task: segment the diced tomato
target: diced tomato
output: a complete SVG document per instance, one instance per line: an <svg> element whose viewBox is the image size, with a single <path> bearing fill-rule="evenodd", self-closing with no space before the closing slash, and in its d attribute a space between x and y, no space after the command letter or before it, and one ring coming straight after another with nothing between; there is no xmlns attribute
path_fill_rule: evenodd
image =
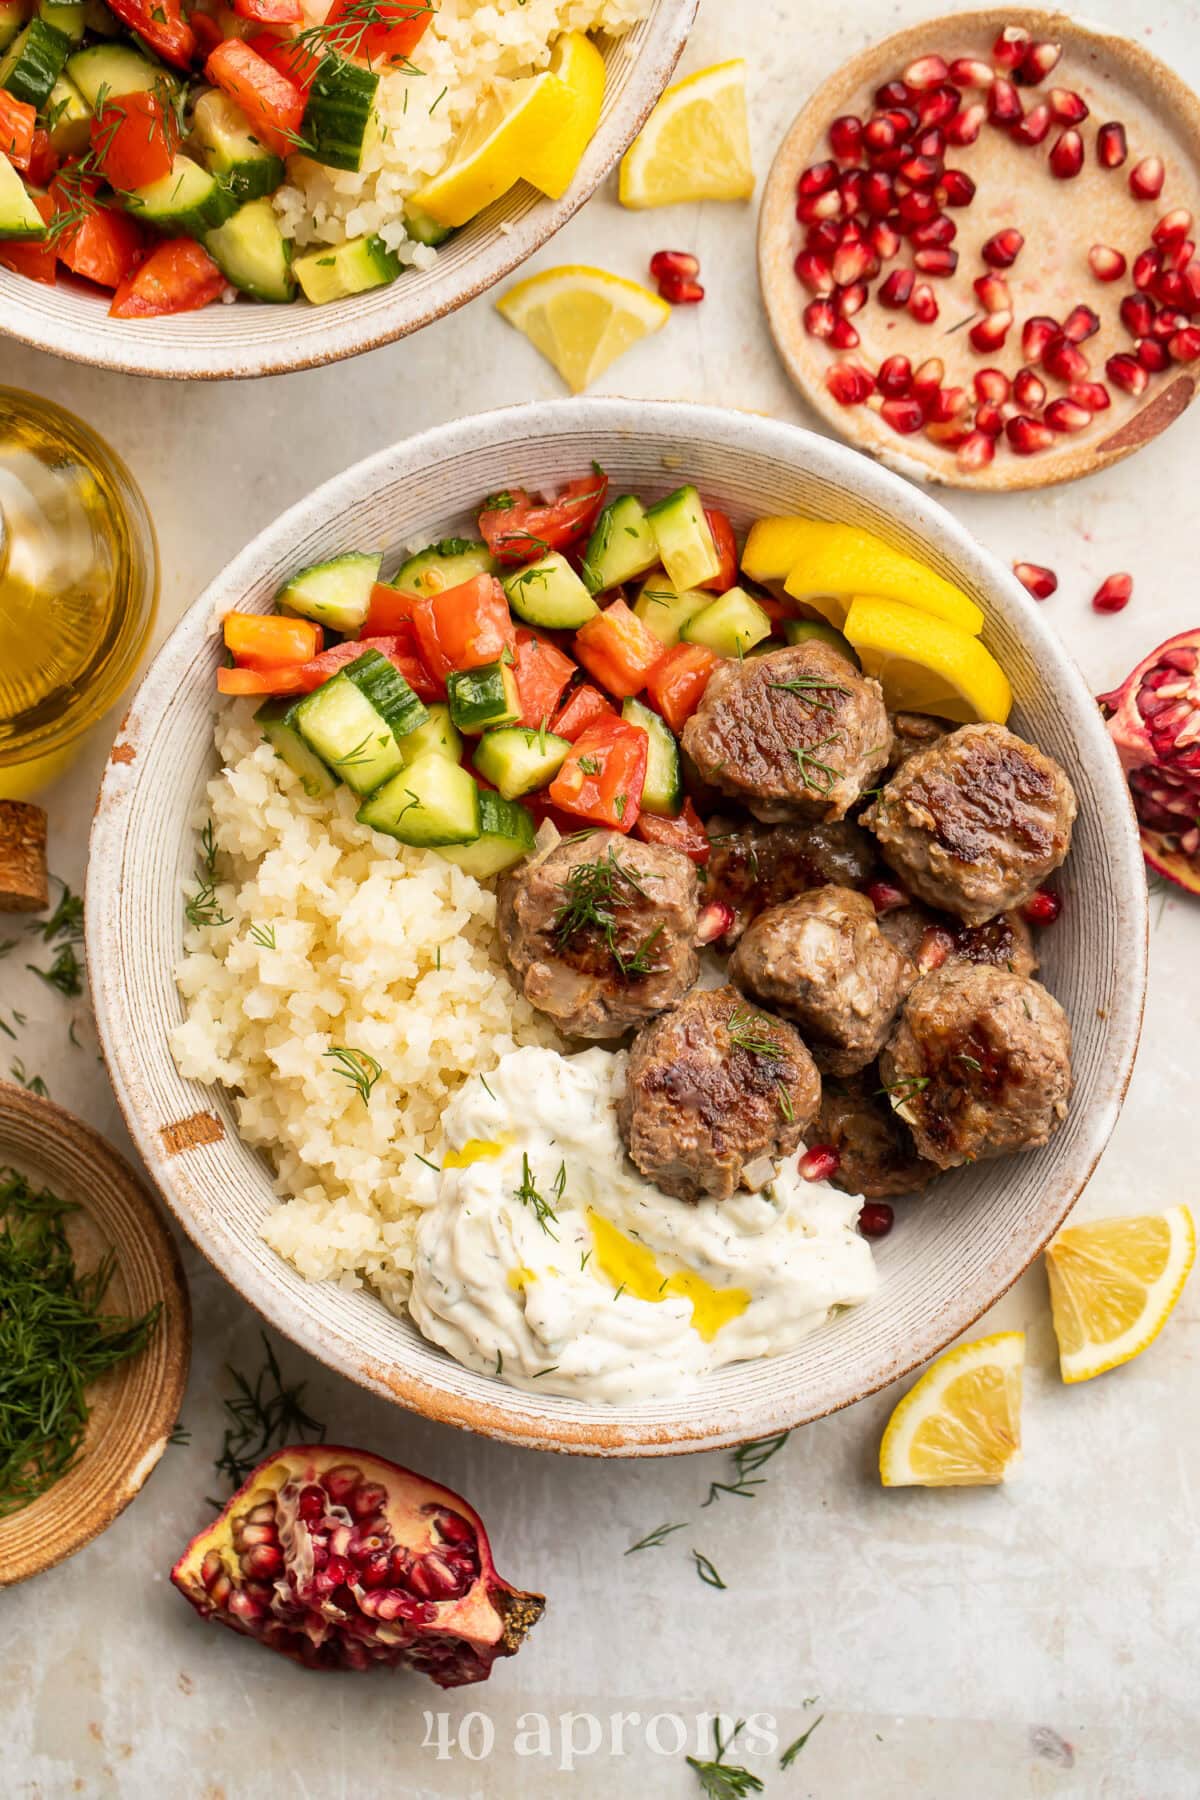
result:
<svg viewBox="0 0 1200 1800"><path fill-rule="evenodd" d="M29 185L40 188L48 187L60 166L60 160L51 143L48 131L39 125L34 133L26 176Z"/></svg>
<svg viewBox="0 0 1200 1800"><path fill-rule="evenodd" d="M210 52L205 65L206 77L239 105L250 121L255 134L270 149L284 156L294 147L305 109L305 97L301 89L247 43L230 37Z"/></svg>
<svg viewBox="0 0 1200 1800"><path fill-rule="evenodd" d="M323 631L320 625L308 620L280 615L249 614L234 611L225 615L223 622L224 643L238 665L262 670L292 667L314 659L323 649Z"/></svg>
<svg viewBox="0 0 1200 1800"><path fill-rule="evenodd" d="M338 25L343 29L327 31L330 45L345 55L362 59L373 65L379 63L392 67L406 60L427 29L434 9L428 0L334 0L325 20L326 29Z"/></svg>
<svg viewBox="0 0 1200 1800"><path fill-rule="evenodd" d="M607 494L608 476L601 472L568 483L559 498L552 502L535 502L524 489L514 489L492 496L479 515L479 530L493 555L503 563L524 563L555 550L562 551L590 533Z"/></svg>
<svg viewBox="0 0 1200 1800"><path fill-rule="evenodd" d="M702 822L690 798L685 798L680 815L672 819L644 812L640 814L635 828L638 836L647 842L665 845L679 850L699 865L705 864L711 855L711 844Z"/></svg>
<svg viewBox="0 0 1200 1800"><path fill-rule="evenodd" d="M547 791L550 801L572 815L623 832L630 832L638 819L648 756L648 733L618 718L596 722L580 735Z"/></svg>
<svg viewBox="0 0 1200 1800"><path fill-rule="evenodd" d="M224 35L216 21L208 14L193 9L189 19L197 44L197 57L206 59L211 50L223 41Z"/></svg>
<svg viewBox="0 0 1200 1800"><path fill-rule="evenodd" d="M110 10L164 60L180 68L189 69L196 53L196 39L191 27L182 18L180 0L106 0Z"/></svg>
<svg viewBox="0 0 1200 1800"><path fill-rule="evenodd" d="M110 187L127 190L145 186L170 174L180 139L177 117L168 97L152 92L140 92L106 98L91 124L91 146L97 167Z"/></svg>
<svg viewBox="0 0 1200 1800"><path fill-rule="evenodd" d="M521 702L520 724L533 729L549 724L565 688L575 673L575 663L551 642L526 629L517 632L514 672Z"/></svg>
<svg viewBox="0 0 1200 1800"><path fill-rule="evenodd" d="M492 575L482 574L432 597L413 599L412 618L421 657L432 675L443 681L449 673L474 668L498 661L506 649L514 649L515 629L501 585Z"/></svg>
<svg viewBox="0 0 1200 1800"><path fill-rule="evenodd" d="M137 270L120 283L110 308L110 316L129 318L171 315L202 308L218 297L225 287L225 279L217 265L200 244L190 238L175 238L160 244Z"/></svg>
<svg viewBox="0 0 1200 1800"><path fill-rule="evenodd" d="M622 600L618 599L580 628L575 635L574 648L579 661L610 693L622 698L639 693L645 686L650 673L663 656L663 644Z"/></svg>
<svg viewBox="0 0 1200 1800"><path fill-rule="evenodd" d="M244 41L258 55L307 97L325 53L323 49L314 50L298 38L274 36L266 32L256 32L247 35Z"/></svg>
<svg viewBox="0 0 1200 1800"><path fill-rule="evenodd" d="M55 285L57 276L57 252L52 242L28 243L0 241L0 266L46 285ZM31 200L48 224L53 215L55 206L49 195L30 194Z"/></svg>
<svg viewBox="0 0 1200 1800"><path fill-rule="evenodd" d="M234 11L240 18L266 24L296 24L303 20L304 15L300 0L232 0Z"/></svg>
<svg viewBox="0 0 1200 1800"><path fill-rule="evenodd" d="M702 589L723 593L736 584L738 569L736 543L732 523L722 511L705 509L705 514L721 563L717 575L705 582L698 584Z"/></svg>
<svg viewBox="0 0 1200 1800"><path fill-rule="evenodd" d="M615 710L598 689L588 684L583 684L572 692L552 722L551 728L554 733L574 742L588 726L605 716L615 716Z"/></svg>
<svg viewBox="0 0 1200 1800"><path fill-rule="evenodd" d="M332 646L305 663L278 669L219 668L217 674L218 689L221 693L275 695L313 691L368 649L376 649L393 663L422 700L436 699L439 691L418 657L412 652L410 640L401 635L387 635Z"/></svg>
<svg viewBox="0 0 1200 1800"><path fill-rule="evenodd" d="M368 635L394 632L401 626L410 626L412 619L412 610L416 600L415 595L404 593L389 584L376 583L372 591L368 611L362 629L364 635Z"/></svg>
<svg viewBox="0 0 1200 1800"><path fill-rule="evenodd" d="M647 697L676 734L680 733L687 720L699 705L712 674L719 665L721 659L703 645L679 644L668 651L653 671L647 684Z"/></svg>
<svg viewBox="0 0 1200 1800"><path fill-rule="evenodd" d="M36 128L37 113L33 106L19 100L5 89L0 88L0 149L19 171L28 172Z"/></svg>
<svg viewBox="0 0 1200 1800"><path fill-rule="evenodd" d="M77 224L65 225L54 240L58 259L73 272L106 288L117 289L141 265L145 255L145 238L141 227L131 215L96 202L96 183L67 171L55 177L50 189L56 215L80 220Z"/></svg>

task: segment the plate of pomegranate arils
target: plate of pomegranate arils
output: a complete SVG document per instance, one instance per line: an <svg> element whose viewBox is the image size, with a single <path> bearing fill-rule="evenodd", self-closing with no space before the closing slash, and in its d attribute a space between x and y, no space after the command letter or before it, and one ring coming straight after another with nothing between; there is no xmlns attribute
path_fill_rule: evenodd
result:
<svg viewBox="0 0 1200 1800"><path fill-rule="evenodd" d="M760 282L772 335L793 383L837 432L908 476L982 491L1027 489L1079 478L1134 452L1171 423L1194 398L1200 365L1200 98L1142 46L1049 11L993 9L945 16L899 32L846 64L810 98L783 140L764 190L757 240Z"/></svg>
<svg viewBox="0 0 1200 1800"><path fill-rule="evenodd" d="M220 1623L311 1669L351 1671L400 1666L426 1674L443 1689L486 1681L497 1658L514 1655L545 1609L544 1596L516 1589L497 1575L484 1522L464 1499L429 1479L368 1452L334 1444L287 1446L260 1462L213 1522L193 1539L171 1572L171 1580L202 1616Z"/></svg>
<svg viewBox="0 0 1200 1800"><path fill-rule="evenodd" d="M1189 892L1200 895L1200 627L1174 635L1143 659L1117 689L1098 697L1131 789L1145 860L1153 871Z"/></svg>

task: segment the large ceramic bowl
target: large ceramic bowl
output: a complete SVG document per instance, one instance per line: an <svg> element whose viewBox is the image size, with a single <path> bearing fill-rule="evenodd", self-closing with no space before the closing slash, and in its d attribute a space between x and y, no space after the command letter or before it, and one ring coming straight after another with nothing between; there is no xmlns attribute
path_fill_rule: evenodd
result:
<svg viewBox="0 0 1200 1800"><path fill-rule="evenodd" d="M87 899L88 959L98 1021L116 1093L146 1163L184 1227L217 1267L275 1326L336 1369L424 1415L531 1446L600 1454L652 1454L715 1447L809 1421L891 1382L938 1351L1008 1288L1051 1235L1084 1187L1117 1117L1135 1053L1145 984L1146 888L1126 785L1096 706L1071 659L1016 579L933 500L863 457L792 426L697 406L593 400L524 405L435 429L367 459L290 509L237 558L182 619L145 677L113 749L94 821ZM727 1368L687 1394L620 1409L520 1391L460 1367L367 1293L305 1283L258 1235L273 1196L265 1162L238 1139L232 1096L178 1077L167 1036L183 1013L171 973L181 953L181 886L194 870L193 814L213 765L214 674L221 650L212 615L233 605L264 610L289 571L355 545L385 546L393 563L407 543L463 529L481 495L512 484L553 484L587 469L595 457L616 486L652 499L689 478L743 529L756 515L794 511L859 523L926 561L974 595L987 613L986 639L1009 673L1018 701L1013 723L1066 766L1080 801L1074 848L1061 876L1063 918L1042 940L1045 977L1074 1026L1075 1091L1067 1121L1046 1149L956 1172L940 1180L877 1251L881 1280L877 1297L827 1324L786 1355Z"/></svg>
<svg viewBox="0 0 1200 1800"><path fill-rule="evenodd" d="M394 284L317 308L301 301L289 306L249 303L210 306L193 314L143 320L110 319L107 298L66 280L53 289L0 269L0 334L75 360L134 374L182 378L250 377L299 370L332 362L404 337L461 306L496 283L544 244L583 204L632 141L668 81L693 23L699 0L656 0L646 18L623 38L598 41L605 54L608 80L600 122L569 191L557 201L541 197L523 182L457 233L427 271L408 270Z"/></svg>

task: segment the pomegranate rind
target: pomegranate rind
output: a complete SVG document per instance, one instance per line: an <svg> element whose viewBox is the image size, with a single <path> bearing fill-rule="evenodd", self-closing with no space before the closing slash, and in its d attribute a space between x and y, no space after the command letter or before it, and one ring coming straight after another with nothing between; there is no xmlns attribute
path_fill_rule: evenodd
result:
<svg viewBox="0 0 1200 1800"><path fill-rule="evenodd" d="M1145 657L1118 688L1097 698L1130 785L1144 857L1150 869L1184 891L1200 895L1200 735L1200 627L1174 635ZM1138 701L1147 683L1161 693L1163 678L1183 685L1183 718L1171 741L1164 743L1161 730L1157 750L1152 737L1153 725L1144 718ZM1180 654L1195 665L1190 675L1171 658Z"/></svg>

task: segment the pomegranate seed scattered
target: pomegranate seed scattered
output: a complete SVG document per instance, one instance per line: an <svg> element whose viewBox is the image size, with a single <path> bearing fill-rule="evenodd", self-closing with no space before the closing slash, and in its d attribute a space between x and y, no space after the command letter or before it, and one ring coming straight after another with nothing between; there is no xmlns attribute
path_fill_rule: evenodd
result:
<svg viewBox="0 0 1200 1800"><path fill-rule="evenodd" d="M1100 331L1100 319L1093 309L1081 304L1075 306L1068 315L1062 326L1063 333L1070 342L1078 344Z"/></svg>
<svg viewBox="0 0 1200 1800"><path fill-rule="evenodd" d="M907 305L910 314L916 322L926 324L934 322L939 315L939 307L932 287L925 283L917 283L913 289Z"/></svg>
<svg viewBox="0 0 1200 1800"><path fill-rule="evenodd" d="M1159 247L1170 247L1187 238L1193 223L1192 213L1185 208L1175 208L1162 216L1155 225L1151 234L1152 242Z"/></svg>
<svg viewBox="0 0 1200 1800"><path fill-rule="evenodd" d="M1022 367L1014 378L1013 387L1013 398L1019 410L1031 414L1040 412L1046 402L1047 392L1045 384L1031 367Z"/></svg>
<svg viewBox="0 0 1200 1800"><path fill-rule="evenodd" d="M1177 332L1188 326L1188 317L1181 311L1166 307L1157 313L1151 324L1151 335L1166 342Z"/></svg>
<svg viewBox="0 0 1200 1800"><path fill-rule="evenodd" d="M841 115L832 122L829 129L830 144L836 156L844 161L851 162L858 160L863 151L863 131L862 122L856 115Z"/></svg>
<svg viewBox="0 0 1200 1800"><path fill-rule="evenodd" d="M893 430L905 435L914 433L922 428L926 417L919 403L910 397L894 397L884 401L880 410L882 418Z"/></svg>
<svg viewBox="0 0 1200 1800"><path fill-rule="evenodd" d="M1048 161L1051 172L1057 179L1064 180L1076 177L1082 169L1084 161L1084 146L1082 137L1077 130L1070 128L1061 134L1050 150Z"/></svg>
<svg viewBox="0 0 1200 1800"><path fill-rule="evenodd" d="M976 196L976 183L964 172L957 169L946 169L942 178L940 195L943 204L956 208L968 206Z"/></svg>
<svg viewBox="0 0 1200 1800"><path fill-rule="evenodd" d="M1101 166L1107 169L1113 169L1122 165L1127 157L1127 139L1124 126L1119 122L1107 122L1100 127L1097 136L1097 157Z"/></svg>
<svg viewBox="0 0 1200 1800"><path fill-rule="evenodd" d="M868 245L860 240L841 244L833 257L832 270L834 281L839 287L846 286L861 279L868 271L871 259L871 252Z"/></svg>
<svg viewBox="0 0 1200 1800"><path fill-rule="evenodd" d="M913 155L905 158L899 165L898 174L915 188L933 188L941 178L943 171L942 159L921 155Z"/></svg>
<svg viewBox="0 0 1200 1800"><path fill-rule="evenodd" d="M999 125L1014 125L1023 118L1024 110L1018 91L1012 82L1002 77L997 77L990 90L987 104L988 116L992 123Z"/></svg>
<svg viewBox="0 0 1200 1800"><path fill-rule="evenodd" d="M858 1228L861 1235L869 1239L876 1239L884 1237L890 1233L894 1224L894 1209L888 1202L870 1201L863 1204L860 1210Z"/></svg>
<svg viewBox="0 0 1200 1800"><path fill-rule="evenodd" d="M1181 275L1175 270L1166 270L1155 281L1152 292L1168 307L1181 309L1186 306L1190 311L1191 302L1188 288Z"/></svg>
<svg viewBox="0 0 1200 1800"><path fill-rule="evenodd" d="M1049 133L1053 120L1053 116L1050 106L1043 102L1034 107L1014 126L1010 135L1013 142L1024 145L1036 145L1041 143Z"/></svg>
<svg viewBox="0 0 1200 1800"><path fill-rule="evenodd" d="M981 256L986 263L995 268L1008 268L1014 263L1024 244L1023 234L1015 228L1007 228L991 236L981 247Z"/></svg>
<svg viewBox="0 0 1200 1800"><path fill-rule="evenodd" d="M887 173L879 170L872 170L866 176L863 186L863 200L866 210L873 215L881 217L890 212L895 199L893 178Z"/></svg>
<svg viewBox="0 0 1200 1800"><path fill-rule="evenodd" d="M1200 328L1188 326L1175 333L1169 340L1168 347L1171 357L1178 362L1190 363L1200 357Z"/></svg>
<svg viewBox="0 0 1200 1800"><path fill-rule="evenodd" d="M1045 422L1055 431L1061 433L1075 433L1088 427L1093 419L1090 410L1066 398L1057 398L1046 409L1044 415Z"/></svg>
<svg viewBox="0 0 1200 1800"><path fill-rule="evenodd" d="M881 262L889 260L898 254L902 241L900 235L886 219L876 218L871 221L867 233L867 240L872 250Z"/></svg>
<svg viewBox="0 0 1200 1800"><path fill-rule="evenodd" d="M982 354L990 354L1002 346L1012 325L1014 314L1006 308L989 312L987 316L972 326L968 335L973 349Z"/></svg>
<svg viewBox="0 0 1200 1800"><path fill-rule="evenodd" d="M1160 253L1155 250L1144 250L1134 261L1132 275L1135 287L1140 291L1144 292L1151 288L1162 271L1162 263Z"/></svg>
<svg viewBox="0 0 1200 1800"><path fill-rule="evenodd" d="M970 403L967 391L962 387L954 385L940 388L932 404L929 415L935 422L944 423L960 418L966 412Z"/></svg>
<svg viewBox="0 0 1200 1800"><path fill-rule="evenodd" d="M829 341L834 348L844 350L857 348L861 340L857 330L846 318L838 317L829 335Z"/></svg>
<svg viewBox="0 0 1200 1800"><path fill-rule="evenodd" d="M1115 385L1134 396L1138 396L1143 393L1148 385L1149 377L1147 373L1133 356L1124 353L1111 356L1106 363L1106 372L1110 381Z"/></svg>
<svg viewBox="0 0 1200 1800"><path fill-rule="evenodd" d="M794 270L797 277L813 294L824 295L832 293L835 285L831 266L825 258L809 250L802 250L795 259Z"/></svg>
<svg viewBox="0 0 1200 1800"><path fill-rule="evenodd" d="M1121 278L1125 274L1127 267L1126 257L1121 251L1111 247L1097 244L1092 246L1088 254L1089 265L1096 278L1104 282L1111 282Z"/></svg>
<svg viewBox="0 0 1200 1800"><path fill-rule="evenodd" d="M1026 85L1037 85L1057 66L1062 54L1062 44L1041 41L1031 44L1017 68L1015 79Z"/></svg>
<svg viewBox="0 0 1200 1800"><path fill-rule="evenodd" d="M1050 375L1064 382L1069 382L1082 379L1089 374L1089 364L1086 356L1060 332L1049 344L1043 354L1042 365Z"/></svg>
<svg viewBox="0 0 1200 1800"><path fill-rule="evenodd" d="M1056 119L1067 124L1075 124L1080 123L1089 116L1089 109L1080 95L1071 90L1060 88L1052 88L1047 96L1050 107Z"/></svg>
<svg viewBox="0 0 1200 1800"><path fill-rule="evenodd" d="M1152 302L1143 296L1137 295L1126 295L1121 302L1119 310L1120 319L1131 336L1139 338L1147 335L1151 330L1155 311Z"/></svg>
<svg viewBox="0 0 1200 1800"><path fill-rule="evenodd" d="M883 110L898 107L905 107L914 96L912 92L904 81L898 78L884 84L876 90L873 97L876 106Z"/></svg>
<svg viewBox="0 0 1200 1800"><path fill-rule="evenodd" d="M911 235L911 241L915 248L925 248L950 245L957 235L957 225L945 215L939 215L926 224L915 228Z"/></svg>
<svg viewBox="0 0 1200 1800"><path fill-rule="evenodd" d="M918 95L915 102L920 124L925 127L942 127L958 112L961 100L961 93L953 86L943 85Z"/></svg>
<svg viewBox="0 0 1200 1800"><path fill-rule="evenodd" d="M696 304L703 300L705 293L704 287L696 281L684 277L672 276L663 276L658 283L658 291L661 298L672 305L683 305Z"/></svg>
<svg viewBox="0 0 1200 1800"><path fill-rule="evenodd" d="M1194 312L1200 311L1200 261L1191 261L1181 275L1190 310Z"/></svg>
<svg viewBox="0 0 1200 1800"><path fill-rule="evenodd" d="M827 220L808 226L805 236L805 247L819 255L831 257L841 241L842 227L836 220Z"/></svg>
<svg viewBox="0 0 1200 1800"><path fill-rule="evenodd" d="M841 216L842 204L840 195L835 188L814 196L803 196L798 199L796 207L796 216L801 223L812 225L828 219L835 219Z"/></svg>
<svg viewBox="0 0 1200 1800"><path fill-rule="evenodd" d="M734 924L734 912L725 902L713 900L700 909L697 922L696 941L698 945L706 945L714 942L728 933Z"/></svg>
<svg viewBox="0 0 1200 1800"><path fill-rule="evenodd" d="M999 405L1008 400L1011 390L1011 385L1008 377L1000 369L988 368L974 372L973 383L976 395L981 402L987 402Z"/></svg>
<svg viewBox="0 0 1200 1800"><path fill-rule="evenodd" d="M984 102L975 102L957 111L946 121L945 130L948 142L956 146L965 146L976 142L987 118L987 108Z"/></svg>
<svg viewBox="0 0 1200 1800"><path fill-rule="evenodd" d="M1022 63L1032 43L1030 33L1020 26L1008 26L1003 29L994 41L992 48L992 59L994 64L1001 68L1014 69Z"/></svg>
<svg viewBox="0 0 1200 1800"><path fill-rule="evenodd" d="M898 134L895 124L884 114L878 113L872 115L863 128L863 140L868 153L874 155L891 149L897 144Z"/></svg>
<svg viewBox="0 0 1200 1800"><path fill-rule="evenodd" d="M977 406L974 419L975 429L992 438L998 437L1004 428L1005 421L1003 405L991 402L982 402Z"/></svg>
<svg viewBox="0 0 1200 1800"><path fill-rule="evenodd" d="M1107 576L1093 596L1092 603L1094 610L1103 613L1115 613L1121 611L1128 603L1132 593L1133 581L1129 573L1119 573Z"/></svg>
<svg viewBox="0 0 1200 1800"><path fill-rule="evenodd" d="M700 264L695 256L687 252L663 250L655 253L650 262L650 272L657 284L660 297L672 304L694 304L703 299L705 290L695 278L699 274Z"/></svg>
<svg viewBox="0 0 1200 1800"><path fill-rule="evenodd" d="M1022 332L1022 356L1028 364L1039 364L1042 360L1046 349L1061 333L1058 322L1045 315L1033 315L1025 322Z"/></svg>
<svg viewBox="0 0 1200 1800"><path fill-rule="evenodd" d="M1169 354L1167 347L1162 343L1152 338L1144 338L1139 340L1136 346L1136 356L1143 369L1151 373L1160 373L1168 366Z"/></svg>
<svg viewBox="0 0 1200 1800"><path fill-rule="evenodd" d="M1162 159L1157 156L1150 156L1141 160L1131 169L1129 177L1129 187L1134 197L1140 200L1156 200L1161 194L1165 179L1165 168Z"/></svg>
<svg viewBox="0 0 1200 1800"><path fill-rule="evenodd" d="M909 359L902 355L895 355L886 359L880 366L877 376L877 383L880 392L891 399L909 394L912 378L912 368Z"/></svg>
<svg viewBox="0 0 1200 1800"><path fill-rule="evenodd" d="M809 335L822 339L831 338L837 319L832 301L827 298L816 298L809 302L803 313L804 328Z"/></svg>
<svg viewBox="0 0 1200 1800"><path fill-rule="evenodd" d="M877 291L877 299L882 306L895 310L902 309L908 302L913 293L915 284L915 276L912 270L905 268L897 268L887 275Z"/></svg>
<svg viewBox="0 0 1200 1800"><path fill-rule="evenodd" d="M837 163L832 160L825 160L810 166L803 170L797 182L797 192L799 196L805 197L824 193L837 185L839 172Z"/></svg>
<svg viewBox="0 0 1200 1800"><path fill-rule="evenodd" d="M1054 571L1044 566L1029 562L1018 561L1013 563L1013 572L1032 597L1040 601L1047 599L1058 589L1058 579Z"/></svg>
<svg viewBox="0 0 1200 1800"><path fill-rule="evenodd" d="M950 62L948 73L949 81L960 87L969 87L986 88L991 86L995 78L992 66L987 62L978 58L962 57Z"/></svg>
<svg viewBox="0 0 1200 1800"><path fill-rule="evenodd" d="M866 303L868 292L865 282L859 281L840 288L835 297L835 305L841 318L849 318L858 313Z"/></svg>
<svg viewBox="0 0 1200 1800"><path fill-rule="evenodd" d="M874 378L855 363L841 362L826 370L825 383L830 393L843 406L861 405L874 390Z"/></svg>
<svg viewBox="0 0 1200 1800"><path fill-rule="evenodd" d="M1001 276L993 273L975 279L974 290L985 310L992 313L1011 309L1011 297L1007 284Z"/></svg>
<svg viewBox="0 0 1200 1800"><path fill-rule="evenodd" d="M994 439L982 431L976 429L965 439L958 449L956 460L959 468L964 472L969 473L979 472L993 461L995 450Z"/></svg>
<svg viewBox="0 0 1200 1800"><path fill-rule="evenodd" d="M1061 898L1057 892L1049 888L1044 887L1038 889L1030 898L1021 909L1023 916L1029 923L1041 926L1049 926L1056 922L1060 915L1062 908Z"/></svg>
<svg viewBox="0 0 1200 1800"><path fill-rule="evenodd" d="M912 378L911 392L929 415L936 402L945 373L944 364L940 358L935 357L928 359L919 365Z"/></svg>
<svg viewBox="0 0 1200 1800"><path fill-rule="evenodd" d="M952 275L955 271L959 260L957 250L943 246L934 246L917 250L914 254L913 260L917 269L924 273L941 277Z"/></svg>
<svg viewBox="0 0 1200 1800"><path fill-rule="evenodd" d="M903 80L908 87L917 92L936 87L946 81L949 75L949 67L945 60L938 54L929 54L916 59L903 72Z"/></svg>
<svg viewBox="0 0 1200 1800"><path fill-rule="evenodd" d="M832 1145L815 1145L805 1151L798 1161L798 1171L802 1178L809 1181L826 1181L840 1168L841 1158L839 1153Z"/></svg>
<svg viewBox="0 0 1200 1800"><path fill-rule="evenodd" d="M928 190L910 190L900 196L897 209L902 222L911 229L928 223L940 213L935 195Z"/></svg>
<svg viewBox="0 0 1200 1800"><path fill-rule="evenodd" d="M926 436L938 445L950 448L957 448L972 434L970 421L960 417L950 420L934 420L926 424Z"/></svg>
<svg viewBox="0 0 1200 1800"><path fill-rule="evenodd" d="M1007 439L1013 451L1020 455L1030 455L1050 447L1054 435L1047 425L1024 414L1019 414L1007 422L1005 429Z"/></svg>
<svg viewBox="0 0 1200 1800"><path fill-rule="evenodd" d="M1111 397L1102 383L1081 381L1070 384L1069 398L1094 413L1108 409L1111 405Z"/></svg>

